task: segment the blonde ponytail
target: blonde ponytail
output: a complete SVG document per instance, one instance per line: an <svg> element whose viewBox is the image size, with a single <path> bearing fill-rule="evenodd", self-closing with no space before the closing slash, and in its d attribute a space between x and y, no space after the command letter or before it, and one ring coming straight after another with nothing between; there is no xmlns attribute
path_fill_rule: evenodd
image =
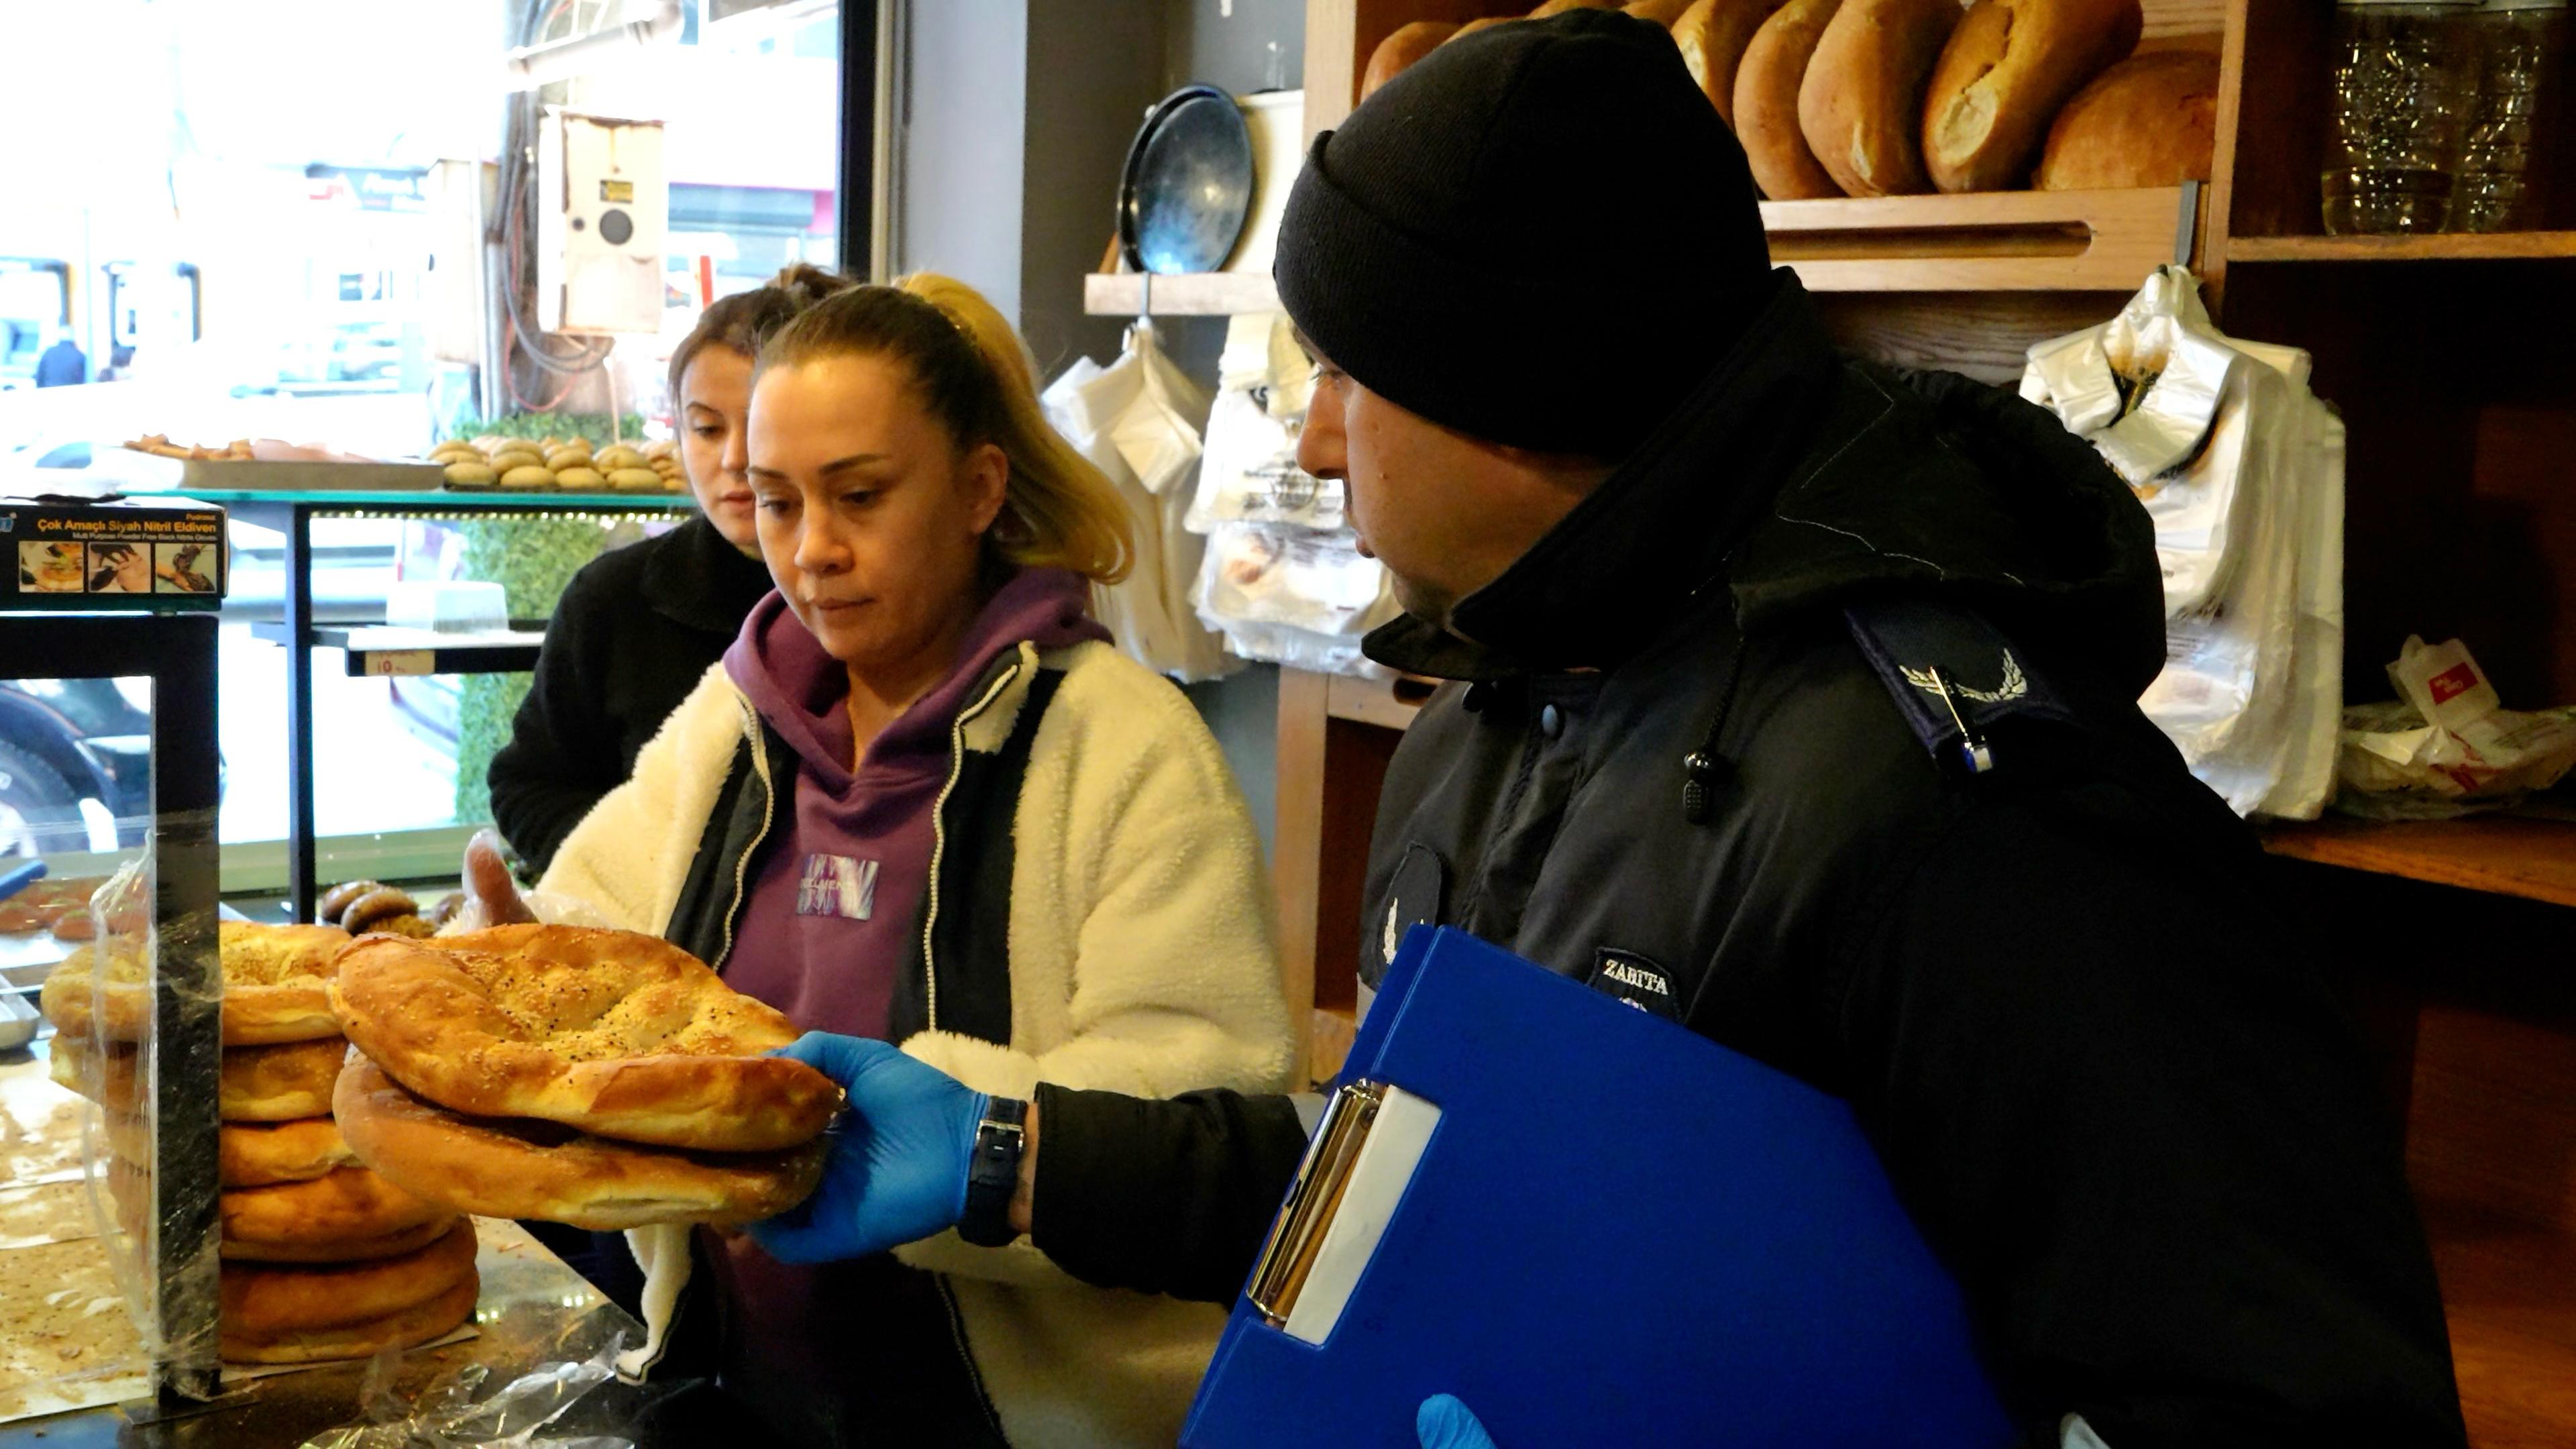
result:
<svg viewBox="0 0 2576 1449"><path fill-rule="evenodd" d="M1048 424L1038 401L1031 357L1015 331L984 296L962 282L936 274L914 273L889 286L854 287L818 301L770 339L760 354L758 369L848 355L887 355L907 364L925 402L963 448L991 442L1009 459L1009 477L1003 515L988 536L988 546L1015 565L1065 568L1105 585L1124 580L1132 566L1135 545L1129 514L1110 480Z"/></svg>

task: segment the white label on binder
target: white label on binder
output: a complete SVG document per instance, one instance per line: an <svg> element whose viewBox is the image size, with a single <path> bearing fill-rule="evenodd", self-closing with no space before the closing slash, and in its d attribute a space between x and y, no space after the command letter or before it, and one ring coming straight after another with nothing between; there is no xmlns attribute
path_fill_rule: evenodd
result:
<svg viewBox="0 0 2576 1449"><path fill-rule="evenodd" d="M1345 1189L1311 1269L1283 1327L1287 1335L1318 1346L1330 1336L1387 1227L1440 1118L1440 1107L1390 1084L1352 1167Z"/></svg>

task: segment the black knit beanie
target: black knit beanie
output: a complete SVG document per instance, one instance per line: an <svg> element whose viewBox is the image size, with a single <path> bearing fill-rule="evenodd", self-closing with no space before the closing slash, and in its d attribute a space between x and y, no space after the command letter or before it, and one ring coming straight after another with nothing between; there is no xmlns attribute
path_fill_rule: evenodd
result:
<svg viewBox="0 0 2576 1449"><path fill-rule="evenodd" d="M1364 101L1340 129L1318 136L1285 208L1273 271L1285 311L1329 359L1371 390L1424 417L1488 441L1616 459L1635 449L1714 365L1768 291L1769 258L1753 185L1740 147L1690 76L1665 30L1614 11L1586 9L1492 27L1436 49Z"/></svg>

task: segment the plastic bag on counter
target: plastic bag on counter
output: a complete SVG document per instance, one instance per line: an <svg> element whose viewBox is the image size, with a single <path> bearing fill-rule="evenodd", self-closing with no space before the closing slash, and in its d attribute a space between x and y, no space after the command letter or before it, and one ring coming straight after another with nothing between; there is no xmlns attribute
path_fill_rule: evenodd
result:
<svg viewBox="0 0 2576 1449"><path fill-rule="evenodd" d="M1317 671L1374 676L1380 672L1359 654L1360 636L1399 613L1387 575L1378 562L1359 553L1349 534L1321 534L1251 525L1226 525L1212 535L1194 596L1202 619L1226 634L1230 648L1244 657Z"/></svg>
<svg viewBox="0 0 2576 1449"><path fill-rule="evenodd" d="M2307 390L2309 359L2298 349L2229 339L2211 324L2188 271L2162 267L2111 323L2032 347L2021 391L2091 442L2134 491L2153 520L2167 604L2167 667L2140 698L2141 708L2173 739L2194 772L2240 813L2312 819L2332 796L2341 691L2343 430L2339 419Z"/></svg>
<svg viewBox="0 0 2576 1449"><path fill-rule="evenodd" d="M2576 707L2522 713L2501 709L2498 696L2460 640L2430 645L2411 635L2388 674L2403 698L2346 710L2338 768L2343 788L2337 803L2344 812L2375 818L2441 818L2508 806L2558 783L2576 764Z"/></svg>
<svg viewBox="0 0 2576 1449"><path fill-rule="evenodd" d="M1244 621L1227 623L1223 631L1229 648L1242 657L1308 671L1375 679L1392 677L1392 672L1363 655L1359 636L1325 635L1288 625Z"/></svg>
<svg viewBox="0 0 2576 1449"><path fill-rule="evenodd" d="M1296 450L1312 388L1312 368L1283 313L1243 315L1232 319L1220 368L1220 389L1209 414L1198 489L1185 521L1189 528L1206 534L1227 523L1262 523L1329 532L1345 527L1345 492L1340 481L1314 478L1297 465Z"/></svg>
<svg viewBox="0 0 2576 1449"><path fill-rule="evenodd" d="M1202 617L1219 629L1246 622L1286 625L1325 635L1359 635L1392 617L1398 611L1386 573L1376 561L1360 553L1349 534L1319 534L1251 525L1228 525L1212 534L1193 598Z"/></svg>
<svg viewBox="0 0 2576 1449"><path fill-rule="evenodd" d="M1165 355L1149 322L1131 328L1121 356L1105 367L1083 357L1046 389L1040 401L1052 426L1109 477L1127 508L1135 535L1136 555L1130 576L1119 584L1095 589L1095 609L1121 650L1147 667L1187 682L1221 677L1236 668L1216 634L1202 627L1190 604L1190 590L1205 545L1183 525L1195 492L1191 479L1202 454L1201 430L1209 414L1209 397Z"/></svg>
<svg viewBox="0 0 2576 1449"><path fill-rule="evenodd" d="M487 1395L482 1393L492 1374L485 1363L464 1363L408 1397L398 1389L394 1372L400 1356L382 1353L370 1362L358 1397L365 1422L330 1430L306 1440L300 1449L634 1449L634 1439L620 1434L580 1434L566 1438L539 1436L600 1386L615 1380L614 1359L624 1340L617 1337L588 1360L546 1362L518 1376Z"/></svg>

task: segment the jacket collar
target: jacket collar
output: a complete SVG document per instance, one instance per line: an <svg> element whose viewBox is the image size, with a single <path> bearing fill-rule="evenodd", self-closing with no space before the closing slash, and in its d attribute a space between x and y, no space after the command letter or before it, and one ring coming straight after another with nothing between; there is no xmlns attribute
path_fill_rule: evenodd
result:
<svg viewBox="0 0 2576 1449"><path fill-rule="evenodd" d="M1480 680L1527 672L1613 665L1660 634L1679 608L1719 576L1728 547L1765 511L1802 452L1839 361L1795 274L1774 272L1771 296L1733 347L1667 422L1607 480L1497 579L1458 603L1449 632L1407 614L1372 632L1363 643L1368 656L1394 668L1437 677Z"/></svg>
<svg viewBox="0 0 2576 1449"><path fill-rule="evenodd" d="M674 528L647 557L640 572L638 590L647 606L668 619L700 631L731 637L739 632L752 607L774 587L763 562L736 549L701 513Z"/></svg>

